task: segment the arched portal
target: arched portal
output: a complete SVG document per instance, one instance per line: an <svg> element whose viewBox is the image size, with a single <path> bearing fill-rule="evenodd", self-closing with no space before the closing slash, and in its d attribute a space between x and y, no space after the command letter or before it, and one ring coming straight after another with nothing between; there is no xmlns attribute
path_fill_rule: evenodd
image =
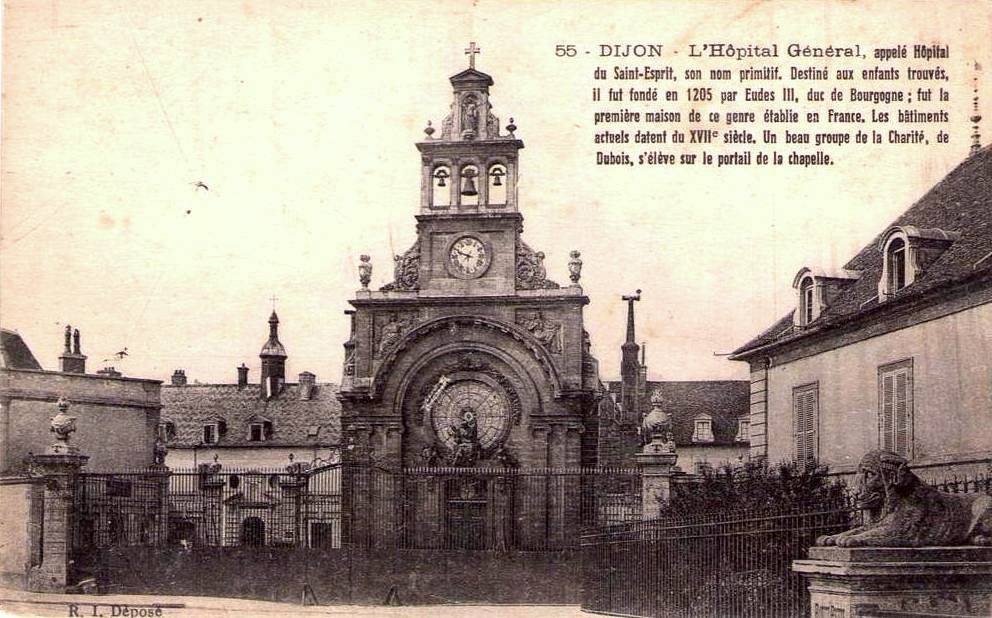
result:
<svg viewBox="0 0 992 618"><path fill-rule="evenodd" d="M242 523L240 539L241 545L246 546L265 546L265 522L259 517L255 516L245 517Z"/></svg>

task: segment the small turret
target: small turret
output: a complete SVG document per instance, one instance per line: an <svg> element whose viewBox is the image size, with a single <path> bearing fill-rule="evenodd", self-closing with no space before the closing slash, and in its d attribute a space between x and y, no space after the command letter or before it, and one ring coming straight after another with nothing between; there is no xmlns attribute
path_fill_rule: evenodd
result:
<svg viewBox="0 0 992 618"><path fill-rule="evenodd" d="M260 353L261 365L261 384L263 397L270 398L277 396L280 392L285 381L285 363L287 356L285 348L278 339L278 330L279 318L274 310L269 319L269 338L263 346Z"/></svg>

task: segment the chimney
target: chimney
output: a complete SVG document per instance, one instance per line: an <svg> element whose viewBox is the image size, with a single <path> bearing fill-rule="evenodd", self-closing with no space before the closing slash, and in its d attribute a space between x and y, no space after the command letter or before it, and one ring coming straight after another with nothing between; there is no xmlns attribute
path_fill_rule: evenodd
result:
<svg viewBox="0 0 992 618"><path fill-rule="evenodd" d="M245 388L248 384L248 375L249 369L243 362L241 366L237 367L238 377L238 388L241 389Z"/></svg>
<svg viewBox="0 0 992 618"><path fill-rule="evenodd" d="M119 378L123 375L113 367L105 367L97 372L97 375L104 376L102 377Z"/></svg>
<svg viewBox="0 0 992 618"><path fill-rule="evenodd" d="M311 400L315 389L316 375L309 372L303 372L299 374L300 398L302 400Z"/></svg>
<svg viewBox="0 0 992 618"><path fill-rule="evenodd" d="M174 386L185 386L187 383L187 377L184 369L176 369L171 377L171 384Z"/></svg>
<svg viewBox="0 0 992 618"><path fill-rule="evenodd" d="M73 330L70 325L66 325L64 332L64 349L63 354L59 357L60 365L60 371L66 373L74 373L81 374L85 373L85 364L87 357L81 353L80 340L80 331L77 329Z"/></svg>

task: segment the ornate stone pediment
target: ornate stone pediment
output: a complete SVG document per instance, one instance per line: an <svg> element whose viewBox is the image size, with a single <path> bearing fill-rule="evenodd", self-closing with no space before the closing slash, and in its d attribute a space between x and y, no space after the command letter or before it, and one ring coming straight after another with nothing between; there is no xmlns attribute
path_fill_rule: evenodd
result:
<svg viewBox="0 0 992 618"><path fill-rule="evenodd" d="M536 252L521 240L517 250L515 278L517 289L559 289L560 285L548 279L544 263L544 252Z"/></svg>
<svg viewBox="0 0 992 618"><path fill-rule="evenodd" d="M419 278L420 256L419 241L403 254L394 256L394 281L380 288L381 291L402 290L415 290L419 289Z"/></svg>

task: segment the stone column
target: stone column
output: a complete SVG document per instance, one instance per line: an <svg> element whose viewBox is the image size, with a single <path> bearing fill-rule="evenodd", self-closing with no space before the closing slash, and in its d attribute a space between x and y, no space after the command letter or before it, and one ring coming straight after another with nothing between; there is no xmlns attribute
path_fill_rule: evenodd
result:
<svg viewBox="0 0 992 618"><path fill-rule="evenodd" d="M307 480L305 467L300 464L291 464L285 468L293 476L289 477L281 477L279 482L282 492L282 498L278 507L279 514L278 521L282 526L277 530L274 525L271 534L273 539L277 538L281 542L291 543L296 548L309 547L309 530L304 529L306 517L304 511L303 495Z"/></svg>
<svg viewBox="0 0 992 618"><path fill-rule="evenodd" d="M203 497L203 530L199 531L197 543L201 541L204 545L218 547L226 544L224 529L225 524L224 520L223 489L225 483L224 479L220 476L221 464L216 463L210 464L202 464L198 467L199 477L199 487Z"/></svg>
<svg viewBox="0 0 992 618"><path fill-rule="evenodd" d="M809 551L809 559L793 561L792 568L807 580L810 596L810 608L812 617L846 618L879 616L992 616L992 547L854 548L832 547L811 547Z"/></svg>
<svg viewBox="0 0 992 618"><path fill-rule="evenodd" d="M673 477L676 473L675 465L677 460L677 456L671 446L663 440L659 434L654 434L652 440L642 448L642 452L634 456L641 470L642 490L642 519L647 520L659 517L662 505L670 500Z"/></svg>
<svg viewBox="0 0 992 618"><path fill-rule="evenodd" d="M156 509L153 529L147 531L151 536L149 543L155 546L163 546L167 544L170 506L169 497L170 469L163 464L156 463L148 466L146 479L156 486Z"/></svg>

